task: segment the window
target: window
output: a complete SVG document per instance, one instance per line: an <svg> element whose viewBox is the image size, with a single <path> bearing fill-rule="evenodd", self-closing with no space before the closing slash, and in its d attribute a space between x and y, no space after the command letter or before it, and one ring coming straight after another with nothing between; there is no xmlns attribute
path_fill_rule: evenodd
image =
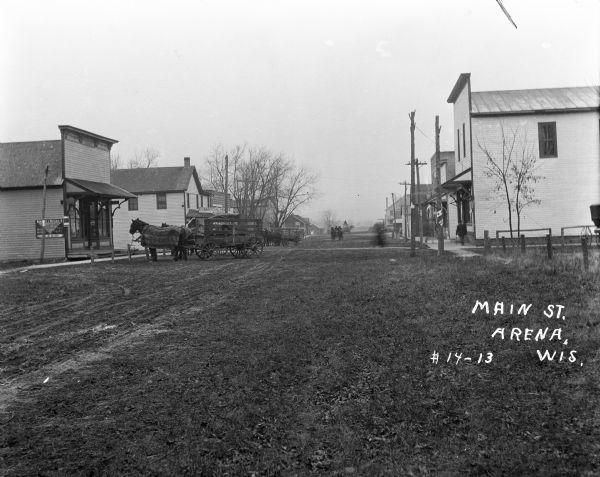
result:
<svg viewBox="0 0 600 477"><path fill-rule="evenodd" d="M557 145L556 122L549 122L545 123L538 123L539 149L539 154L540 158L557 157Z"/></svg>
<svg viewBox="0 0 600 477"><path fill-rule="evenodd" d="M190 206L190 193L188 193L186 194L187 198L187 207L189 210Z"/></svg>
<svg viewBox="0 0 600 477"><path fill-rule="evenodd" d="M199 207L199 197L197 193L196 196L196 209L199 209L200 205Z"/></svg>
<svg viewBox="0 0 600 477"><path fill-rule="evenodd" d="M137 211L138 209L138 198L136 197L134 198L130 198L128 201L128 210L131 211Z"/></svg>
<svg viewBox="0 0 600 477"><path fill-rule="evenodd" d="M463 140L463 157L466 157L466 139L465 128L465 123L462 124Z"/></svg>
<svg viewBox="0 0 600 477"><path fill-rule="evenodd" d="M460 145L460 129L457 129L457 142L458 152L457 156L459 161L460 161L461 154Z"/></svg>
<svg viewBox="0 0 600 477"><path fill-rule="evenodd" d="M157 205L157 209L167 209L167 202L166 193L157 193L156 195Z"/></svg>

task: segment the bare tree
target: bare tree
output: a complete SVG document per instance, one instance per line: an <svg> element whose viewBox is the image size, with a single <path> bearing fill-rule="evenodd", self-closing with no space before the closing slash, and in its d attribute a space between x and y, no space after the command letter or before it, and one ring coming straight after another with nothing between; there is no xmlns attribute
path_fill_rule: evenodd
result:
<svg viewBox="0 0 600 477"><path fill-rule="evenodd" d="M241 217L251 217L269 221L273 226L278 227L301 205L314 197L314 184L317 178L301 168L297 168L281 154L277 154L264 147L256 148L239 145L228 151L222 145L214 146L206 160L204 179L214 190L225 191L226 181L228 185L228 192L233 199L234 207ZM225 155L229 157L227 169Z"/></svg>
<svg viewBox="0 0 600 477"><path fill-rule="evenodd" d="M140 152L136 150L134 153L133 158L130 159L128 163L128 168L132 169L135 168L148 168L156 166L158 162L160 155L159 151L149 147L147 147L142 151Z"/></svg>
<svg viewBox="0 0 600 477"><path fill-rule="evenodd" d="M323 210L321 218L324 225L326 229L330 229L332 227L336 224L337 220L335 212L330 209L328 209L324 211Z"/></svg>
<svg viewBox="0 0 600 477"><path fill-rule="evenodd" d="M112 171L123 168L123 162L120 155L118 154L111 154L110 157L110 170Z"/></svg>
<svg viewBox="0 0 600 477"><path fill-rule="evenodd" d="M513 213L517 217L517 236L520 235L522 213L525 208L533 204L541 204L540 200L535 198L534 185L545 177L536 174L538 166L537 158L532 145L528 142L526 133L520 134L518 127L508 132L504 130L504 126L501 122L502 149L501 153L496 153L484 143L477 142L479 149L485 154L487 161L484 174L494 181L494 190L503 198L507 207L511 239L514 238L513 231Z"/></svg>

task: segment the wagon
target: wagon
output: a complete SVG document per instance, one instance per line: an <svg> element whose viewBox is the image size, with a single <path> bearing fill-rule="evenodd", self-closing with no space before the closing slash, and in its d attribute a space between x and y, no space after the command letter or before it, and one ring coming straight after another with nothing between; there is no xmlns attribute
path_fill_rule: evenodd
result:
<svg viewBox="0 0 600 477"><path fill-rule="evenodd" d="M242 219L235 217L226 216L224 217L215 217L204 220L203 231L199 230L194 231L192 242L186 246L189 250L195 252L198 257L205 260L216 254L230 254L236 258L258 255L263 251L264 243L262 231L262 221L258 219Z"/></svg>

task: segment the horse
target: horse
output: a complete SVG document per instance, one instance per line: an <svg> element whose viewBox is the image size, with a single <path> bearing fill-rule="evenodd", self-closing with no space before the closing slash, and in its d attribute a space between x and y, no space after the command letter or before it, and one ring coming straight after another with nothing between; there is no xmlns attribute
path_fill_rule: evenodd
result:
<svg viewBox="0 0 600 477"><path fill-rule="evenodd" d="M282 234L280 230L271 231L266 229L263 232L264 240L266 245L280 245L282 241Z"/></svg>
<svg viewBox="0 0 600 477"><path fill-rule="evenodd" d="M157 260L156 248L167 248L171 249L174 256L174 260L181 258L187 260L187 251L185 245L192 235L192 231L185 227L169 226L157 227L149 224L137 218L132 221L129 232L132 235L137 232L141 234L141 244L149 249L153 261Z"/></svg>

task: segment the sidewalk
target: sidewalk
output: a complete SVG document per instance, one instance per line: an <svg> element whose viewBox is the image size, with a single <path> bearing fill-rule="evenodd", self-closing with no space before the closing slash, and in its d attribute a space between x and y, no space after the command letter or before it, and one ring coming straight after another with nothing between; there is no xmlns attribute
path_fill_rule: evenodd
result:
<svg viewBox="0 0 600 477"><path fill-rule="evenodd" d="M36 264L24 266L23 267L7 268L0 271L0 275L18 272L25 272L29 270L69 266L73 266L91 264L91 258L86 260L77 260L69 261L53 262L42 264ZM94 262L104 262L111 261L112 257L108 257L104 258L96 258ZM122 255L113 257L115 261L128 259L128 255L120 256ZM145 258L145 254L136 254L131 256L132 259L143 257Z"/></svg>
<svg viewBox="0 0 600 477"><path fill-rule="evenodd" d="M466 258L482 256L482 253L474 251L475 247L474 245L470 244L461 245L461 244L453 239L445 239L444 242L444 251L455 254L457 256L462 258ZM437 239L433 239L429 238L426 245L433 250L437 250L438 244Z"/></svg>

